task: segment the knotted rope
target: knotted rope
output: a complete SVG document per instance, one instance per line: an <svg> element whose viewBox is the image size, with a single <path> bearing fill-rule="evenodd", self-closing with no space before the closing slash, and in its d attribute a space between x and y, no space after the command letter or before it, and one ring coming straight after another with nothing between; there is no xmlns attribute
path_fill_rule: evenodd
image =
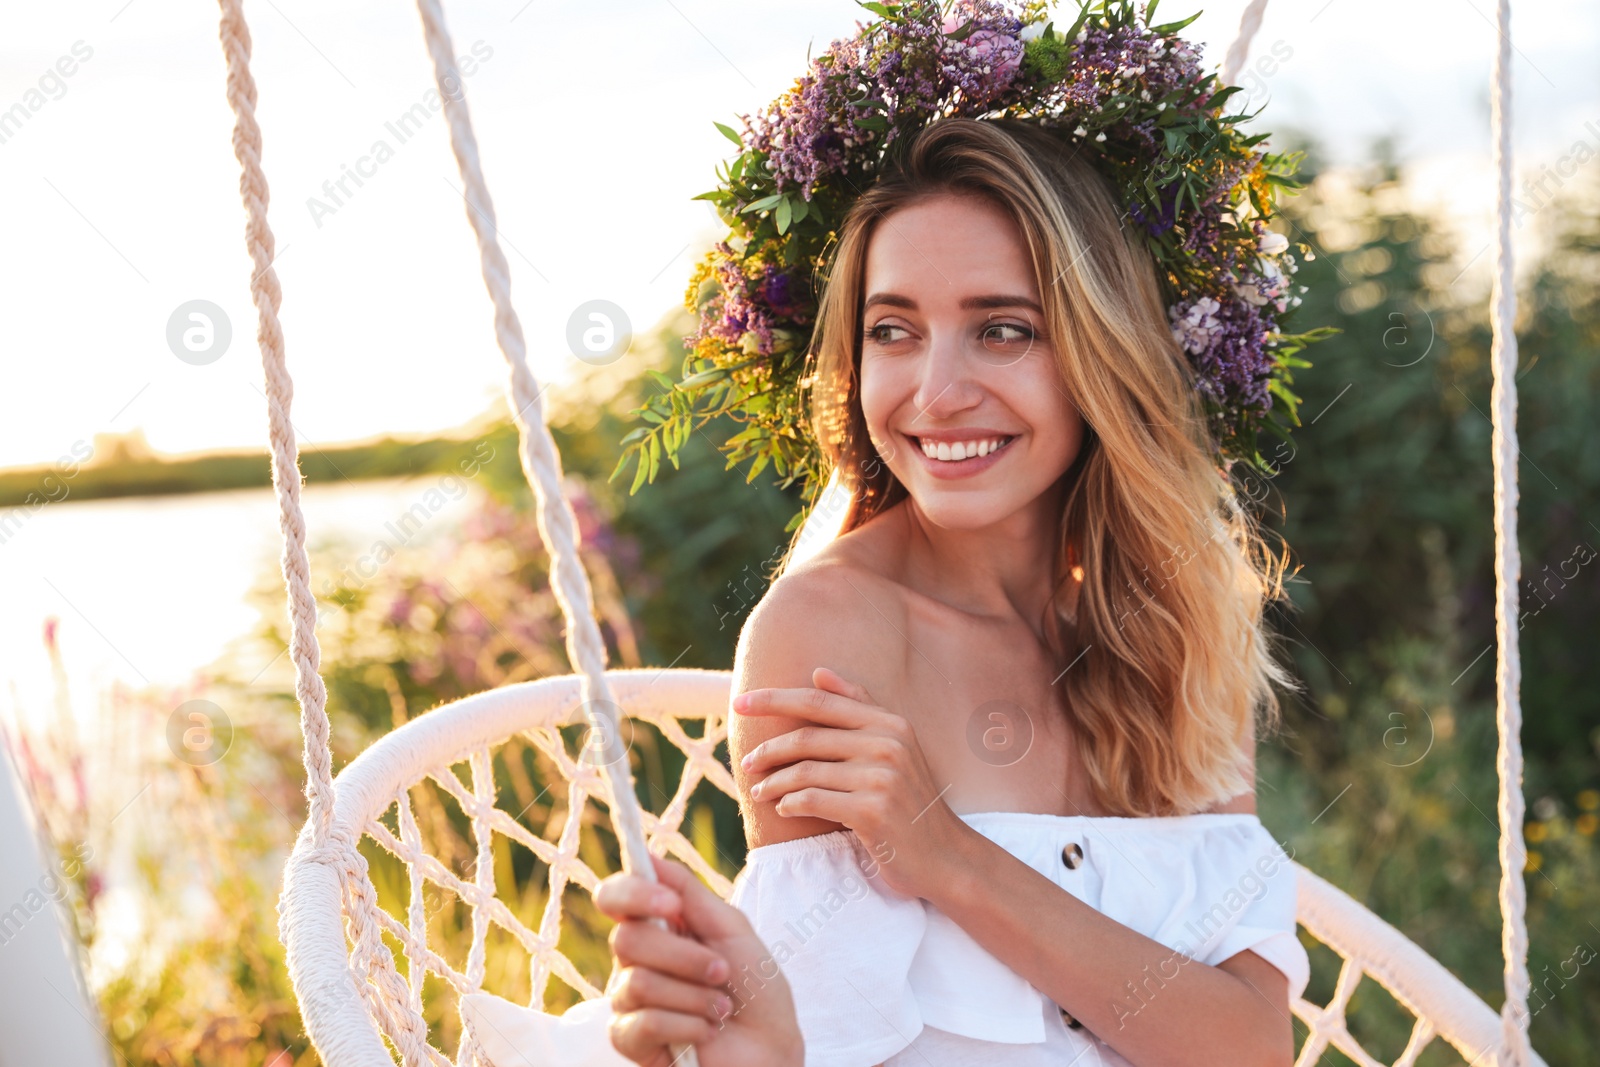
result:
<svg viewBox="0 0 1600 1067"><path fill-rule="evenodd" d="M1518 598L1521 567L1518 528L1517 343L1514 327L1516 304L1511 236L1512 158L1511 129L1511 50L1509 0L1497 0L1497 46L1492 65L1491 117L1492 155L1497 174L1492 295L1492 448L1495 478L1496 600L1499 860L1501 869L1499 892L1506 997L1502 1009L1503 1046L1498 1058L1502 1067L1527 1067L1531 1053L1529 1038L1526 903L1523 869L1527 858L1523 838L1524 805L1522 773Z"/></svg>
<svg viewBox="0 0 1600 1067"><path fill-rule="evenodd" d="M284 544L281 565L289 598L290 645L301 712L311 855L341 872L358 973L372 974L379 986L359 980L358 987L408 1063L449 1062L427 1044L426 1026L411 1008L412 993L400 979L378 930L376 898L362 858L350 834L331 836L335 797L331 764L330 728L315 628L317 612L310 586L296 441L290 415L293 392L278 315L282 294L273 266L275 242L267 217L269 193L261 162L262 135L255 118L256 89L249 67L251 40L239 0L221 0L220 35L228 66L227 96L235 117L233 148L242 169L239 189L247 215L246 241L255 269L250 286L258 314L258 341L266 379L273 480ZM541 389L529 369L520 321L511 303L509 269L498 242L493 211L459 77L454 77L451 44L437 0L419 0L418 7L467 200L467 215L478 243L483 276L494 306L496 339L508 365L512 414L519 431L521 464L535 496L537 527L551 558L551 587L565 619L567 657L579 675L582 704L592 734L598 735L611 817L621 843L624 868L654 880L655 876L607 679L605 646L595 616L591 587L581 561L574 513L562 490L562 470L555 444L545 423ZM492 890L492 870L480 869L478 882ZM682 1058L689 1067L697 1067L692 1048Z"/></svg>
<svg viewBox="0 0 1600 1067"><path fill-rule="evenodd" d="M1525 813L1522 778L1519 629L1517 625L1520 552L1517 536L1518 471L1517 410L1514 262L1510 231L1512 186L1510 0L1497 0L1497 46L1491 70L1491 122L1492 156L1497 175L1492 292L1492 447L1495 481L1497 689L1499 857L1501 873L1499 888L1506 997L1502 1009L1502 1045L1497 1058L1502 1067L1525 1067L1530 1061L1525 884L1522 872L1527 858L1522 829ZM1267 0L1252 0L1241 18L1239 34L1227 54L1220 80L1233 85L1249 53L1250 42L1262 23Z"/></svg>

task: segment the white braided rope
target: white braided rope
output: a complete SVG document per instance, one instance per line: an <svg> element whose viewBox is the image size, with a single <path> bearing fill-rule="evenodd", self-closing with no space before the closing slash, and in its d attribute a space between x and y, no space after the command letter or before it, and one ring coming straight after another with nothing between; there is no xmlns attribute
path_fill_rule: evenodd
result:
<svg viewBox="0 0 1600 1067"><path fill-rule="evenodd" d="M284 544L281 565L289 595L290 639L303 732L309 814L304 833L310 856L335 871L346 895L351 958L362 978L354 986L410 1066L445 1061L427 1044L427 1029L421 1018L403 1009L410 995L375 924L375 897L353 835L331 833L334 802L325 687L319 675L320 651L315 634L316 606L310 590L304 517L300 507L297 447L290 418L293 384L285 364L283 336L277 315L282 295L273 266L275 243L267 218L269 192L261 164L261 133L255 118L256 89L249 68L251 38L238 0L219 0L221 11L219 34L228 67L227 96L235 117L232 146L241 166L240 192L247 215L246 241L255 269L250 289L258 312L258 340L266 380L273 477Z"/></svg>
<svg viewBox="0 0 1600 1067"><path fill-rule="evenodd" d="M1240 28L1235 40L1226 54L1220 78L1224 85L1233 85L1248 56L1251 43L1261 24L1268 0L1251 0L1241 18Z"/></svg>
<svg viewBox="0 0 1600 1067"><path fill-rule="evenodd" d="M1524 802L1522 783L1519 628L1517 620L1521 560L1517 533L1519 448L1516 422L1518 349L1514 326L1516 305L1510 223L1512 189L1510 0L1497 0L1497 45L1492 66L1491 116L1492 154L1497 173L1492 296L1492 445L1495 479L1496 598L1499 861L1505 996L1502 1011L1503 1043L1497 1060L1502 1067L1526 1067L1532 1054L1529 1039L1526 903L1523 871L1527 855L1523 839Z"/></svg>
<svg viewBox="0 0 1600 1067"><path fill-rule="evenodd" d="M280 505L280 527L284 543L281 566L289 592L292 658L296 668L296 691L301 710L310 823L316 845L325 843L333 802L329 724L325 709L326 691L319 674L320 652L315 634L316 608L309 586L309 566L305 549L305 522L301 510L297 445L289 414L294 385L285 365L283 336L277 315L282 295L273 264L276 242L266 217L270 192L260 163L261 133L255 119L256 88L249 69L251 38L238 0L219 0L222 10L220 36L227 63L227 98L235 114L232 148L242 167L240 192L247 213L246 242L255 269L251 281L252 298L258 310L258 339L266 379L273 481Z"/></svg>
<svg viewBox="0 0 1600 1067"><path fill-rule="evenodd" d="M482 275L494 306L496 339L509 367L508 392L514 421L519 429L521 465L535 496L537 526L551 559L550 582L566 623L566 645L569 661L583 680L581 703L601 743L604 769L616 801L611 811L622 847L624 867L651 879L655 877L642 831L640 815L605 673L607 653L595 615L591 586L579 555L576 518L563 492L560 457L544 419L541 388L528 367L520 321L511 301L509 267L499 244L494 208L485 180L460 78L455 75L451 43L438 0L418 0L418 9L450 133L450 142L464 186L467 217L478 243Z"/></svg>
<svg viewBox="0 0 1600 1067"><path fill-rule="evenodd" d="M1519 628L1516 624L1521 553L1517 536L1518 472L1517 409L1514 262L1510 228L1512 188L1510 0L1497 0L1497 45L1491 70L1491 129L1493 162L1497 173L1492 294L1492 448L1495 477L1497 748L1500 884L1505 997L1497 1062L1503 1067L1525 1067L1534 1057L1529 1040L1526 899L1523 873L1527 855L1523 838L1525 810L1522 782ZM1220 80L1233 85L1248 56L1250 44L1263 19L1267 0L1252 0L1241 17L1240 32L1227 54ZM1425 1043L1420 1021L1407 1052Z"/></svg>
<svg viewBox="0 0 1600 1067"><path fill-rule="evenodd" d="M305 543L305 522L299 499L298 449L290 416L293 392L278 315L282 293L273 266L275 243L267 218L268 189L261 163L261 131L255 120L256 89L249 67L251 41L240 0L221 0L220 35L228 67L227 96L235 115L234 152L241 165L240 193L247 213L246 241L255 269L251 284L267 390L273 475L284 545L282 560L291 624L290 646L304 737L311 855L338 870L345 889L352 962L361 976L356 988L407 1064L448 1063L428 1042L416 981L402 982L381 936L375 893L352 835L330 835L334 799L330 735ZM508 267L495 232L494 216L459 80L453 76L450 41L437 0L419 0L419 9L468 202L468 218L478 242L483 275L494 305L497 342L510 367L509 394L521 442L522 466L535 495L537 526L551 557L551 585L565 620L568 658L582 678L581 704L601 744L611 812L626 869L655 878L605 673L606 650L595 618L591 589L578 552L575 516L563 493L560 460L544 420L541 391L528 368L521 326L510 300ZM477 889L492 896L494 887L487 826L473 822L479 843ZM476 908L469 981L482 983L487 916ZM475 790L492 789L492 775L474 754ZM686 1067L697 1067L693 1051L687 1049Z"/></svg>

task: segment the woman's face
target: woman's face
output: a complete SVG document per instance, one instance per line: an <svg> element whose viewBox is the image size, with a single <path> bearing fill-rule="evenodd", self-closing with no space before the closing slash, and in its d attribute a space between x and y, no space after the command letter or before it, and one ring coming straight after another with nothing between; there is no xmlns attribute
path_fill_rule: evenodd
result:
<svg viewBox="0 0 1600 1067"><path fill-rule="evenodd" d="M890 213L877 224L867 252L861 369L861 400L869 434L879 454L929 520L940 527L974 529L997 523L1039 499L1077 459L1084 432L1082 419L1065 394L1023 240L1011 218L979 198L941 194Z"/></svg>

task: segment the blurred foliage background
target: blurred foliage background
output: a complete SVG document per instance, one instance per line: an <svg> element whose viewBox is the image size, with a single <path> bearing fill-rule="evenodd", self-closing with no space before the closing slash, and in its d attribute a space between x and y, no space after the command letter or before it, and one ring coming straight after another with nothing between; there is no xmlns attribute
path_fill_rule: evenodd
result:
<svg viewBox="0 0 1600 1067"><path fill-rule="evenodd" d="M1263 821L1296 857L1400 928L1496 1007L1501 999L1497 848L1493 548L1488 291L1463 269L1485 254L1410 207L1387 144L1363 174L1322 174L1314 144L1306 144L1308 188L1284 206L1291 236L1316 250L1300 274L1312 289L1295 325L1336 324L1344 333L1315 346L1296 382L1305 419L1272 482L1241 483L1302 566L1273 622L1307 693L1286 699L1284 730L1261 743L1258 796ZM284 968L274 915L282 861L304 816L296 706L286 657L261 679L219 662L184 692L117 690L98 744L83 740L58 713L51 729L9 739L62 851L93 844L72 899L91 979L121 1062L142 1067L313 1064ZM1594 548L1600 545L1600 440L1593 431L1593 399L1600 390L1600 184L1592 169L1524 223L1545 248L1520 287L1521 654L1533 1043L1550 1064L1591 1063L1600 1032L1596 833L1600 820L1600 592ZM799 499L728 470L714 446L737 427L709 425L687 446L684 465L634 496L606 481L648 383L645 366L675 373L692 322L680 311L635 345L636 360L589 374L551 407L613 664L728 668L745 612L763 593ZM380 735L444 702L494 686L568 671L559 618L508 420L488 418L474 432L493 455L476 473L482 503L469 521L431 544L406 547L363 580L342 569L352 546L314 543L312 568L324 612L318 626L340 767ZM554 840L568 802L545 754L521 740L496 754L498 802L537 834ZM163 740L168 709L185 699L209 699L228 711L235 737L226 758L201 768L174 761ZM471 881L476 858L467 818L447 791L424 785L411 792L422 836L453 875ZM706 860L731 877L745 851L735 806L722 793L702 785L685 825ZM536 930L545 905L544 866L526 848L496 837L495 884L513 914ZM1411 1018L1369 979L1351 1002L1352 1029L1385 1060L1404 1047ZM641 802L660 813L677 779L682 756L646 726L631 747ZM572 892L562 945L592 982L603 983L609 966L604 923ZM430 942L461 968L471 917L450 892L426 897ZM496 933L485 965L489 988L514 999L534 995L524 948ZM393 444L365 470L392 473L396 462L425 481L453 468L467 444L407 450ZM280 651L288 637L282 588L276 572L259 576L260 639ZM135 886L151 906L131 940L103 910L107 883ZM110 766L148 779L156 801L126 815L106 809ZM403 869L374 845L366 852L385 907L403 921L408 891ZM428 985L430 1024L449 1049L458 1029L453 993L437 979ZM605 814L586 811L583 854L599 870L616 866ZM1310 939L1313 1000L1330 996L1338 961ZM558 979L543 990L551 1011L579 998ZM1462 1062L1436 1041L1420 1063ZM50 626L46 651L62 665Z"/></svg>

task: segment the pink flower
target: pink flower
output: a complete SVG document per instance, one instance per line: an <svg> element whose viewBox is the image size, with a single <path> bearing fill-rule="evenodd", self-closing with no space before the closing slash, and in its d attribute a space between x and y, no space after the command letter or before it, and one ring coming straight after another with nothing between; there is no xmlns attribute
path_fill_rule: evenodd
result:
<svg viewBox="0 0 1600 1067"><path fill-rule="evenodd" d="M1021 41L1017 38L994 30L978 28L963 41L950 43L954 46L966 48L970 64L976 66L992 64L993 88L998 89L1008 85L1021 65L1023 50ZM971 16L959 10L945 16L942 29L947 35L959 29Z"/></svg>

